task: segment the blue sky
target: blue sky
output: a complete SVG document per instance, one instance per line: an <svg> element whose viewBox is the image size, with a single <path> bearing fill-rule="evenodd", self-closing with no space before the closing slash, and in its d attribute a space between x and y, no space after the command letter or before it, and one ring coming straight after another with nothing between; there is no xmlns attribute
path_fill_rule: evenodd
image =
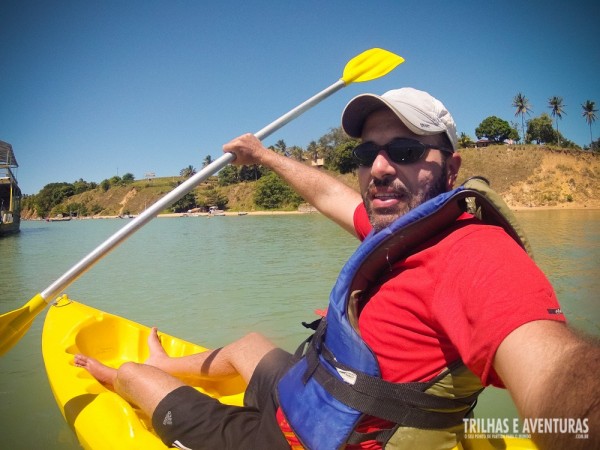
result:
<svg viewBox="0 0 600 450"><path fill-rule="evenodd" d="M291 123L264 142L269 145L282 138L289 145L305 146L339 124L341 110L352 97L363 92L379 93L407 85L428 91L445 103L457 122L458 130L475 138L475 128L489 115L520 123L511 104L514 96L521 91L533 106L532 118L549 111L548 99L554 95L563 97L566 114L558 125L564 136L580 145L590 145L589 127L582 116L581 104L589 99L600 105L600 60L598 24L600 1L400 1L154 1L64 1L3 0L0 4L0 139L12 144L20 166L17 175L24 193L33 194L50 182L97 181L130 172L139 180L149 171L159 176L177 175L188 164L200 168L205 156L220 157L222 144L243 132L256 132L293 107L338 80L347 61L370 47L383 47L404 57L407 61L383 79L350 85ZM594 140L600 135L599 121L593 125Z"/></svg>

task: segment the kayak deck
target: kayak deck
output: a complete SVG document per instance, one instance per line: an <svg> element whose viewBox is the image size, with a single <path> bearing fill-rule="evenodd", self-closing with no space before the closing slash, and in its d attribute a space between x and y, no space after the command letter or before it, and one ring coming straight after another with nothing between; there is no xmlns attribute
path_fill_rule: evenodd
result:
<svg viewBox="0 0 600 450"><path fill-rule="evenodd" d="M151 450L167 448L155 434L149 418L114 392L98 382L84 369L74 365L74 355L80 353L90 356L111 367L117 368L127 360L142 363L149 357L147 342L150 328L112 314L107 313L71 300L64 295L49 310L44 325L42 339L42 352L50 385L56 401L66 421L76 434L81 445L87 449L106 449ZM245 383L240 376L217 381L198 378L183 381L226 404L242 405ZM512 437L465 439L455 448L467 450L520 449L535 449L533 442L528 439ZM159 332L162 344L169 356L180 356L207 351L204 347Z"/></svg>

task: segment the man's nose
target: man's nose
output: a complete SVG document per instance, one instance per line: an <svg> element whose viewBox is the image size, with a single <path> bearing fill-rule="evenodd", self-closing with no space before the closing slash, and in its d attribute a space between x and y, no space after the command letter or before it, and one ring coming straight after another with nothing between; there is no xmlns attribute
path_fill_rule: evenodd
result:
<svg viewBox="0 0 600 450"><path fill-rule="evenodd" d="M394 165L389 156L385 150L381 150L377 155L371 167L371 174L374 178L383 179L390 176L394 176L396 173L396 169Z"/></svg>

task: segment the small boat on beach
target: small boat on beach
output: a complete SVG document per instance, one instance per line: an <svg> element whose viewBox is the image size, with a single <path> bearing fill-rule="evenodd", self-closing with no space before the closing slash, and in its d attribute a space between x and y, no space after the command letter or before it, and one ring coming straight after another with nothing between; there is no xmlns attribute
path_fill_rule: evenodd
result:
<svg viewBox="0 0 600 450"><path fill-rule="evenodd" d="M85 449L105 449L150 450L167 448L155 434L151 422L141 411L114 392L98 382L84 369L74 365L74 356L78 353L86 354L112 367L116 368L126 361L144 362L149 356L147 344L150 328L131 321L76 302L63 295L51 306L45 320L42 337L42 352L47 374L53 394L63 416ZM240 377L217 380L197 379L183 380L198 390L227 404L242 405L246 385ZM499 448L506 449L536 449L535 445L528 439L495 435L492 440L485 437L463 440L456 449L490 450ZM204 347L184 341L175 337L159 332L161 343L170 356L181 356L206 351Z"/></svg>
<svg viewBox="0 0 600 450"><path fill-rule="evenodd" d="M73 217L69 216L64 216L61 214L60 214L54 217L50 217L45 220L48 222L64 222L71 221Z"/></svg>
<svg viewBox="0 0 600 450"><path fill-rule="evenodd" d="M20 231L21 193L18 183L13 171L18 165L11 144L0 140L0 236L16 233Z"/></svg>
<svg viewBox="0 0 600 450"><path fill-rule="evenodd" d="M216 206L211 206L209 209L209 215L212 216L225 216L225 214L224 210L218 209L218 207Z"/></svg>

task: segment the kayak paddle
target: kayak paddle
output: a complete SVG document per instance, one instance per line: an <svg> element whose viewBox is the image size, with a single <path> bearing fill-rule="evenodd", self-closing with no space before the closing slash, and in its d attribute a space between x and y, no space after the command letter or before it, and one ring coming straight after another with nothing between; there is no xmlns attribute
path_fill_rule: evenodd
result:
<svg viewBox="0 0 600 450"><path fill-rule="evenodd" d="M119 244L165 209L189 192L207 178L234 160L235 154L226 153L153 204L102 243L42 292L36 295L22 307L16 310L0 315L0 356L12 348L27 331L38 314L69 285ZM256 137L262 140L283 126L337 91L353 82L364 82L384 76L405 60L401 57L384 49L374 48L362 53L351 59L345 66L342 77L335 83L296 107L256 133Z"/></svg>

